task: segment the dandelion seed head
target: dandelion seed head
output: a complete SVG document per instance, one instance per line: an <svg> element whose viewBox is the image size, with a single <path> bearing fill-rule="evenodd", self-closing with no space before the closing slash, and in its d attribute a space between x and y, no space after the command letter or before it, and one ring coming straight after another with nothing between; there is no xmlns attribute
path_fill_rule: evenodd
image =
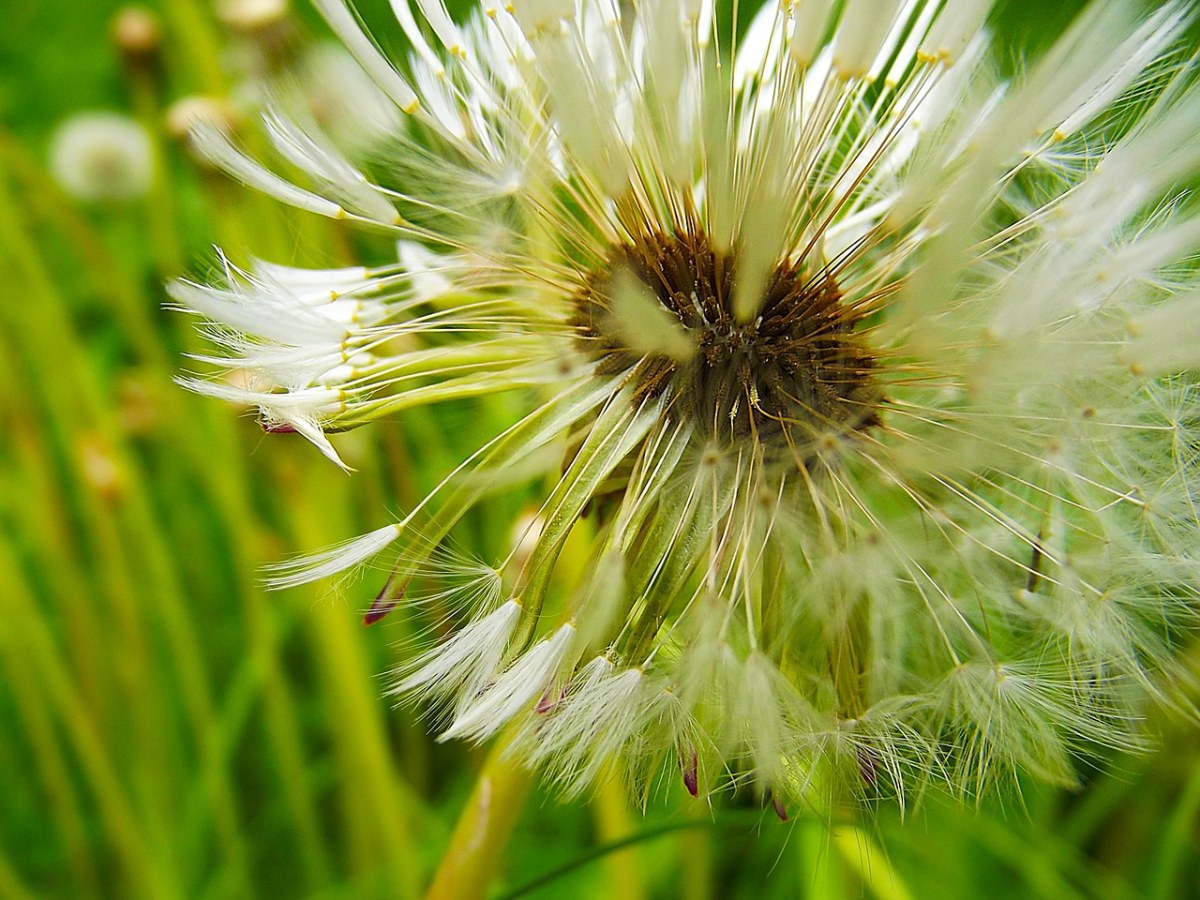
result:
<svg viewBox="0 0 1200 900"><path fill-rule="evenodd" d="M441 719L441 737L480 741L508 728L511 752L575 794L621 764L645 797L664 772L692 795L747 784L782 811L820 790L903 800L936 781L969 798L1022 772L1070 784L1082 758L1137 746L1141 705L1170 695L1176 645L1195 623L1200 516L1196 398L1199 211L1182 188L1200 169L1193 133L1200 101L1194 62L1173 49L1188 18L1181 3L1142 16L1128 3L1093 4L1022 77L1002 82L988 61L986 0L766 4L733 49L715 33L714 3L686 1L487 4L458 23L434 0L392 4L413 55L388 59L341 0L315 4L393 110L372 117L387 135L358 155L303 115L269 111L263 125L278 160L307 176L294 182L217 131L199 129L194 143L214 165L287 204L394 233L398 255L382 266L318 272L223 263L215 284L176 283L174 300L204 317L221 352L196 363L249 373L241 387L198 374L185 382L196 391L258 406L267 423L299 432L336 461L327 436L415 406L512 394L521 408L396 523L279 569L278 587L338 574L376 557L391 571L367 618L423 605L410 580L446 578L437 595L453 627L394 672L395 693ZM487 495L535 479L547 486L516 528L507 557L466 575L444 564L457 523ZM588 544L588 562L563 552L571 540Z"/></svg>
<svg viewBox="0 0 1200 900"><path fill-rule="evenodd" d="M149 187L154 173L154 158L149 136L137 121L120 113L98 112L77 113L61 123L50 140L50 168L58 184L75 199L84 202L116 202L133 200L143 196Z"/></svg>

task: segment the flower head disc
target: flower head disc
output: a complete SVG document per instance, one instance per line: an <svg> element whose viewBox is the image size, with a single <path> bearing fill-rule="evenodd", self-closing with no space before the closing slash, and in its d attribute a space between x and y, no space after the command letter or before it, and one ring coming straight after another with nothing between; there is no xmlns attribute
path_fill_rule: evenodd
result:
<svg viewBox="0 0 1200 900"><path fill-rule="evenodd" d="M197 149L241 179L297 207L395 233L398 259L382 267L309 272L260 263L247 273L226 263L222 285L175 284L174 297L213 322L214 366L240 370L243 385L195 377L197 391L256 404L271 431L296 431L338 460L329 435L419 405L513 392L524 408L400 521L276 570L277 587L327 576L382 555L393 570L367 618L409 603L414 584L431 584L457 618L455 631L399 668L394 687L446 717L445 736L478 740L510 728L513 751L572 790L584 789L619 759L648 782L665 770L693 793L745 779L778 800L836 784L859 794L898 794L935 779L965 793L1020 770L1069 782L1081 754L1138 743L1135 722L1145 697L1165 694L1181 629L1193 623L1200 569L1198 390L1185 374L1200 364L1200 286L1192 258L1200 244L1200 215L1183 188L1200 170L1195 66L1176 50L1186 22L1181 3L1142 17L1127 3L1094 3L1022 78L1006 84L987 65L984 0L858 0L767 4L735 47L717 36L706 0L520 0L455 23L438 0L392 3L414 53L406 62L385 59L341 0L315 2L395 111L381 165L353 160L303 115L265 117L277 153L311 180L293 185L210 129L195 134ZM454 527L490 489L541 475L548 487L505 560L468 564L446 550ZM570 535L591 548L586 566L559 564Z"/></svg>
<svg viewBox="0 0 1200 900"><path fill-rule="evenodd" d="M871 376L875 361L855 331L863 312L844 304L830 266L806 267L787 258L778 260L767 278L760 304L750 321L741 321L733 306L738 273L737 252L717 250L694 217L669 231L634 231L630 240L613 248L601 269L591 272L574 298L580 350L595 360L597 374L624 374L635 388L634 403L666 393L670 399L664 415L687 418L704 433L723 444L751 441L774 453L788 451L798 460L814 436L831 430L851 432L877 424L880 396Z"/></svg>

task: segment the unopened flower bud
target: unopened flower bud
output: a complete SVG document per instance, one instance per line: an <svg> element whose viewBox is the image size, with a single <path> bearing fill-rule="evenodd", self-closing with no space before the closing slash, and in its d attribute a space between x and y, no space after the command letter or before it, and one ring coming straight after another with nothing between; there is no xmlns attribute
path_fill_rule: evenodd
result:
<svg viewBox="0 0 1200 900"><path fill-rule="evenodd" d="M225 133L232 133L236 128L239 117L237 112L229 102L222 99L201 95L191 95L178 100L168 108L165 118L165 129L168 135L175 140L186 141L190 133L201 123L211 126Z"/></svg>
<svg viewBox="0 0 1200 900"><path fill-rule="evenodd" d="M158 66L162 40L162 30L158 16L146 8L138 6L127 6L118 11L111 22L111 36L126 66L130 68L151 68Z"/></svg>
<svg viewBox="0 0 1200 900"><path fill-rule="evenodd" d="M259 33L278 25L285 20L289 12L289 0L222 0L216 6L216 14L221 23L233 31L245 34Z"/></svg>
<svg viewBox="0 0 1200 900"><path fill-rule="evenodd" d="M99 498L106 503L112 504L119 500L125 489L125 480L110 448L99 435L89 434L82 438L78 446L79 461L85 481Z"/></svg>
<svg viewBox="0 0 1200 900"><path fill-rule="evenodd" d="M269 67L294 58L295 40L288 0L223 0L217 4L217 17L240 41L240 46L234 48L234 69L261 70L264 63Z"/></svg>

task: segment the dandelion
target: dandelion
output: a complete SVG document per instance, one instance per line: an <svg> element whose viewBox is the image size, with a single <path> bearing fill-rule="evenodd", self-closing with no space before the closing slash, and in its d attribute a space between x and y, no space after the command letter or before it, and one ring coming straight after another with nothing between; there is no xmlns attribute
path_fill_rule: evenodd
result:
<svg viewBox="0 0 1200 900"><path fill-rule="evenodd" d="M55 180L74 199L84 202L117 202L133 200L145 195L154 176L154 157L149 135L137 121L123 114L104 112L85 112L73 115L62 123L52 136L50 150L50 167Z"/></svg>
<svg viewBox="0 0 1200 900"><path fill-rule="evenodd" d="M281 158L309 179L292 184L213 129L194 136L201 153L236 177L298 208L391 231L398 259L385 267L316 271L225 264L220 285L175 284L174 299L206 317L221 352L207 362L252 374L249 388L194 376L190 388L259 406L268 431L296 430L337 461L329 435L417 405L516 391L527 406L401 519L280 571L281 586L330 575L378 556L393 570L370 615L404 604L411 573L430 570L457 523L489 489L550 471L556 476L510 559L497 562L452 631L396 673L396 692L438 705L448 737L479 741L506 729L514 753L571 791L585 790L618 762L648 786L665 772L696 794L743 782L782 807L819 789L899 798L934 780L968 795L1021 772L1070 783L1082 757L1139 744L1137 717L1146 700L1169 692L1174 647L1196 612L1198 395L1186 373L1200 364L1200 286L1192 256L1200 244L1200 216L1185 187L1200 168L1200 89L1183 42L1183 3L1143 16L1130 3L1094 3L1025 74L1005 82L989 66L983 0L768 3L736 42L719 36L709 0L520 0L453 21L440 0L392 3L413 55L388 60L341 0L315 0L331 27L398 112L387 147L352 161L313 123L268 113L265 131ZM570 534L589 540L593 559L573 590L560 587L559 557Z"/></svg>

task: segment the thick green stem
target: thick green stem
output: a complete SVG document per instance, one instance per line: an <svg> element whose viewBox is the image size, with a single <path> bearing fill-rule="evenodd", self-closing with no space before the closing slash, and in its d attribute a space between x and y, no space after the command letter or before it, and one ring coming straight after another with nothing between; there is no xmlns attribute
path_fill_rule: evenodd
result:
<svg viewBox="0 0 1200 900"><path fill-rule="evenodd" d="M635 833L636 827L628 805L628 793L623 780L611 774L599 786L593 805L593 809L599 841L605 843L620 841ZM629 900L643 900L647 895L638 848L632 847L612 853L607 860L612 895Z"/></svg>
<svg viewBox="0 0 1200 900"><path fill-rule="evenodd" d="M501 739L491 751L457 823L426 896L426 900L456 900L485 897L531 787L531 775L505 752L507 741Z"/></svg>

